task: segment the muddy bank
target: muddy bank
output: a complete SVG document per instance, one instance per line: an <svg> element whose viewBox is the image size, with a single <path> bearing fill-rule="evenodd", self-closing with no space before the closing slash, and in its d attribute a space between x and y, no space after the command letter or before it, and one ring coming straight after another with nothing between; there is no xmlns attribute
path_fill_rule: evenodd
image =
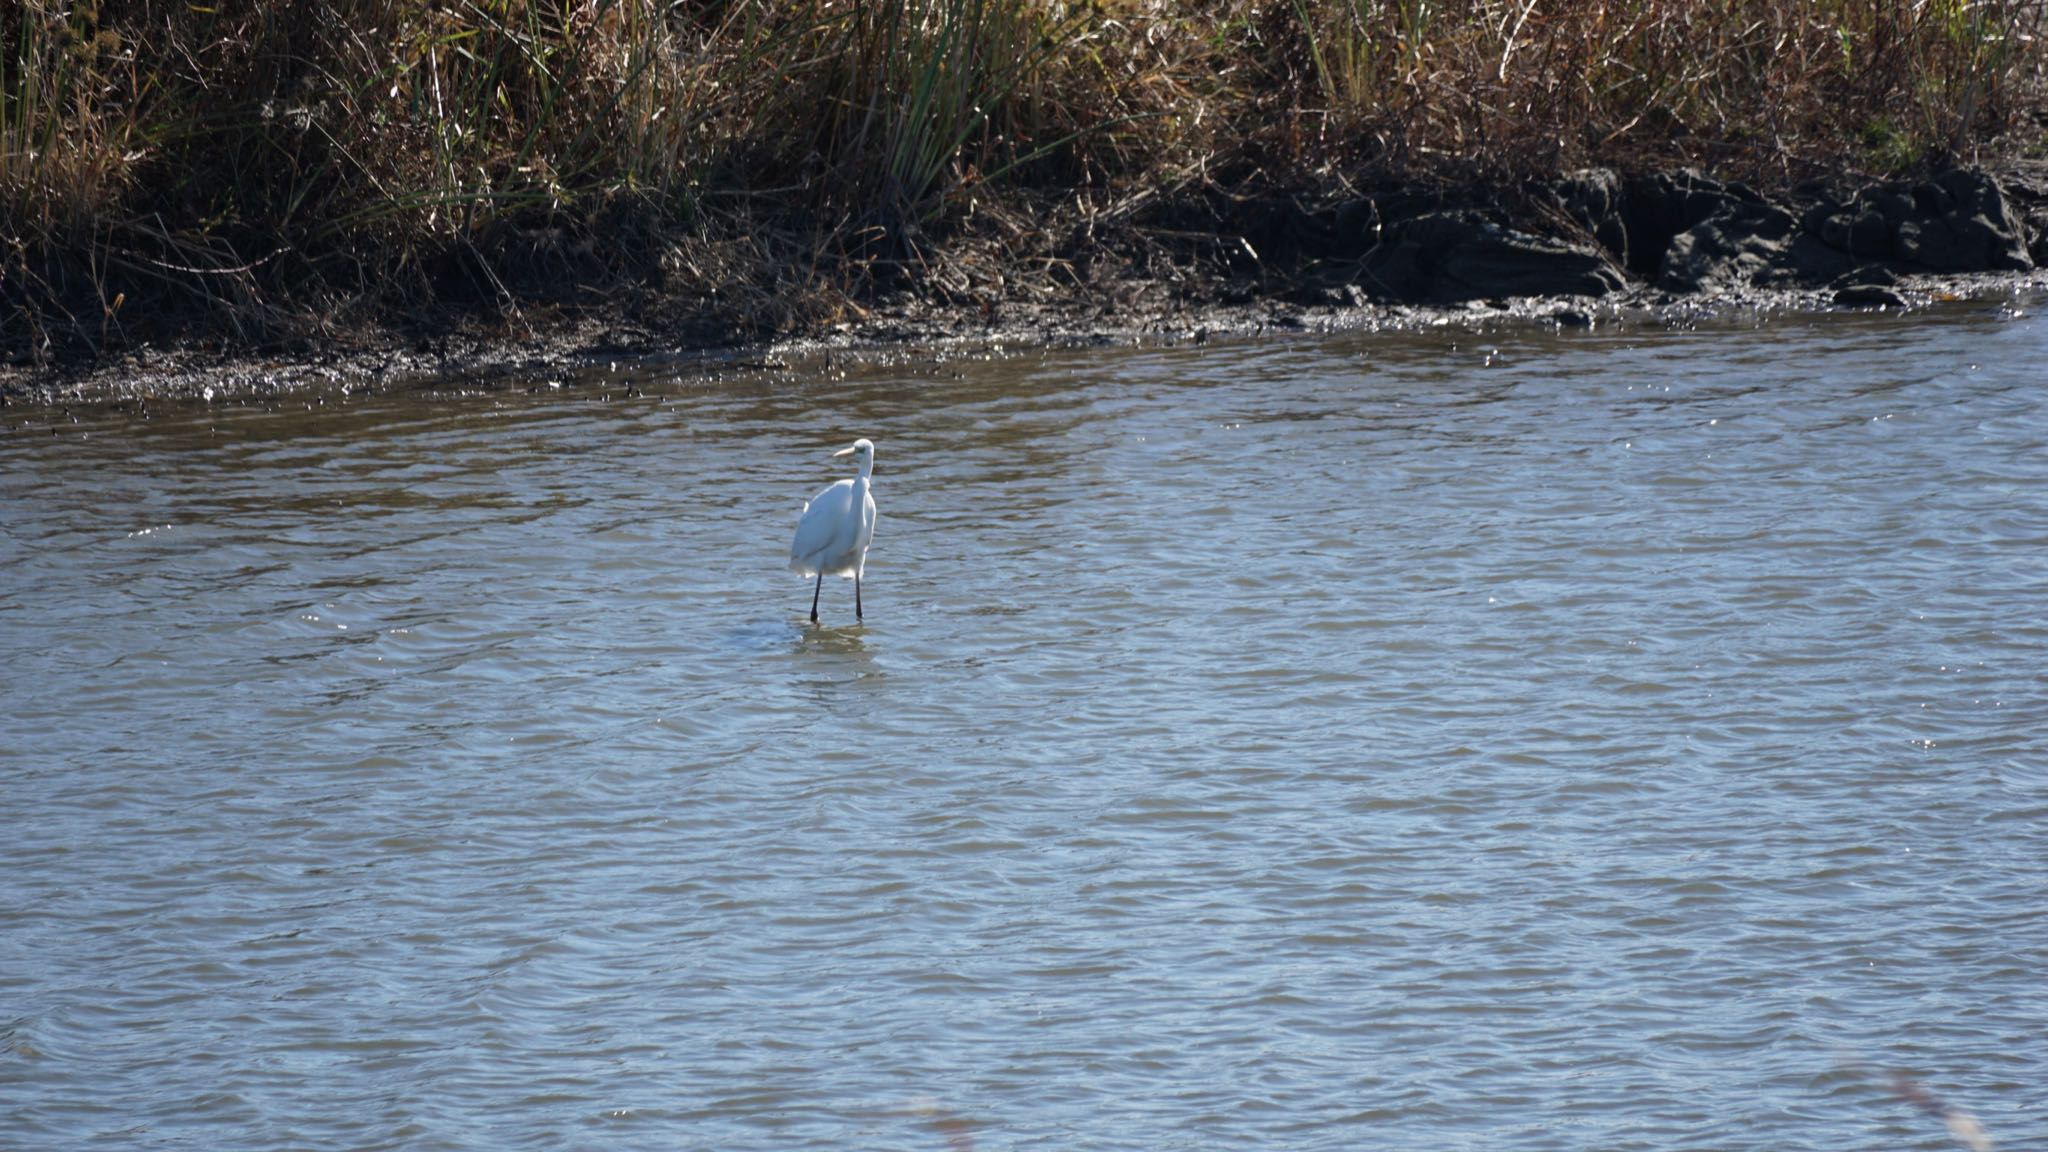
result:
<svg viewBox="0 0 2048 1152"><path fill-rule="evenodd" d="M1288 193L1135 197L1114 212L1047 213L1029 224L1045 239L1024 247L998 239L1025 226L1015 217L925 242L911 258L888 263L862 296L738 315L714 293L669 291L659 275L632 284L583 285L603 303L566 306L561 284L536 293L531 306L487 318L453 311L432 336L378 329L326 335L263 355L225 345L140 346L90 365L0 367L0 403L14 407L89 404L146 407L150 401L223 401L425 387L459 390L539 389L620 378L748 371L839 355L913 355L981 348L1148 341L1182 342L1267 332L1515 325L1673 325L1760 313L1833 309L1913 310L1948 301L2030 299L2048 287L2048 171L1956 169L1909 181L1815 181L1769 192L1685 170L1633 176L1601 168L1516 190L1379 188L1340 195ZM527 263L549 264L543 235L520 239Z"/></svg>

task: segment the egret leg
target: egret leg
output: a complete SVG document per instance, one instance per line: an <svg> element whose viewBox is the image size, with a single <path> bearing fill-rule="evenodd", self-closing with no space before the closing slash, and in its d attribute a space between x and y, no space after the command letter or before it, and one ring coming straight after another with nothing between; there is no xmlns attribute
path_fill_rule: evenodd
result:
<svg viewBox="0 0 2048 1152"><path fill-rule="evenodd" d="M857 621L863 619L862 614L860 592L860 576L856 571L855 578L856 604L856 615Z"/></svg>
<svg viewBox="0 0 2048 1152"><path fill-rule="evenodd" d="M810 621L815 624L818 622L818 602L822 587L822 580L823 574L821 570L814 586L814 596L810 614Z"/></svg>

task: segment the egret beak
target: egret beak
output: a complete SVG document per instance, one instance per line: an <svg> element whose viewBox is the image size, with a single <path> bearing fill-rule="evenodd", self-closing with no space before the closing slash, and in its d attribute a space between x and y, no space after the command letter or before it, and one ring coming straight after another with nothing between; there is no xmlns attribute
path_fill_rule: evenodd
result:
<svg viewBox="0 0 2048 1152"><path fill-rule="evenodd" d="M853 454L856 450L852 445L831 454L834 458L846 456Z"/></svg>

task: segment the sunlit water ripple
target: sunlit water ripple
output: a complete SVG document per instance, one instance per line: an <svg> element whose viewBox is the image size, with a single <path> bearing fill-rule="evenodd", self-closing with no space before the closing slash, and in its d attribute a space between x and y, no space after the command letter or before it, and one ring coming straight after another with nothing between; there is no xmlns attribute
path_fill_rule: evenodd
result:
<svg viewBox="0 0 2048 1152"><path fill-rule="evenodd" d="M221 1148L1945 1149L1949 1136L1864 1069L1909 1071L2013 1149L2048 1143L2048 458L2047 327L1976 307L1947 317L1799 319L1700 333L1364 336L965 360L710 382L662 378L460 402L391 397L68 420L13 410L0 455L0 1146ZM818 630L783 559L799 502L837 474L830 450L872 436L881 522L857 628L848 584L829 582Z"/></svg>

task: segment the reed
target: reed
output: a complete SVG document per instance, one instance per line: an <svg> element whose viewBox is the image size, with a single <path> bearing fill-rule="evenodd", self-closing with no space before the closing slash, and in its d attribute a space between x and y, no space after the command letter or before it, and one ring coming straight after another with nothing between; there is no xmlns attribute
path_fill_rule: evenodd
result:
<svg viewBox="0 0 2048 1152"><path fill-rule="evenodd" d="M1316 81L1305 102L1371 138L1380 151L1401 164L1448 156L1511 174L1600 161L1686 162L1759 169L1823 166L1902 170L1943 149L1959 158L2024 126L2041 104L2043 10L2036 4L1962 0L1646 0L1630 4L1517 0L1461 5L1430 4L1422 0L1296 0L1294 10ZM1879 137L1889 145L1880 156L1861 147Z"/></svg>
<svg viewBox="0 0 2048 1152"><path fill-rule="evenodd" d="M788 317L792 293L859 298L885 278L928 275L950 236L978 213L1010 207L1012 229L1071 204L1089 212L1174 190L1257 177L1276 189L1339 178L1518 181L1589 163L1696 164L1754 178L1850 168L1876 172L2043 149L2043 6L2026 0L1193 0L291 0L285 4L19 0L0 9L0 346L17 359L202 334L247 347L453 309L505 317L652 282Z"/></svg>

